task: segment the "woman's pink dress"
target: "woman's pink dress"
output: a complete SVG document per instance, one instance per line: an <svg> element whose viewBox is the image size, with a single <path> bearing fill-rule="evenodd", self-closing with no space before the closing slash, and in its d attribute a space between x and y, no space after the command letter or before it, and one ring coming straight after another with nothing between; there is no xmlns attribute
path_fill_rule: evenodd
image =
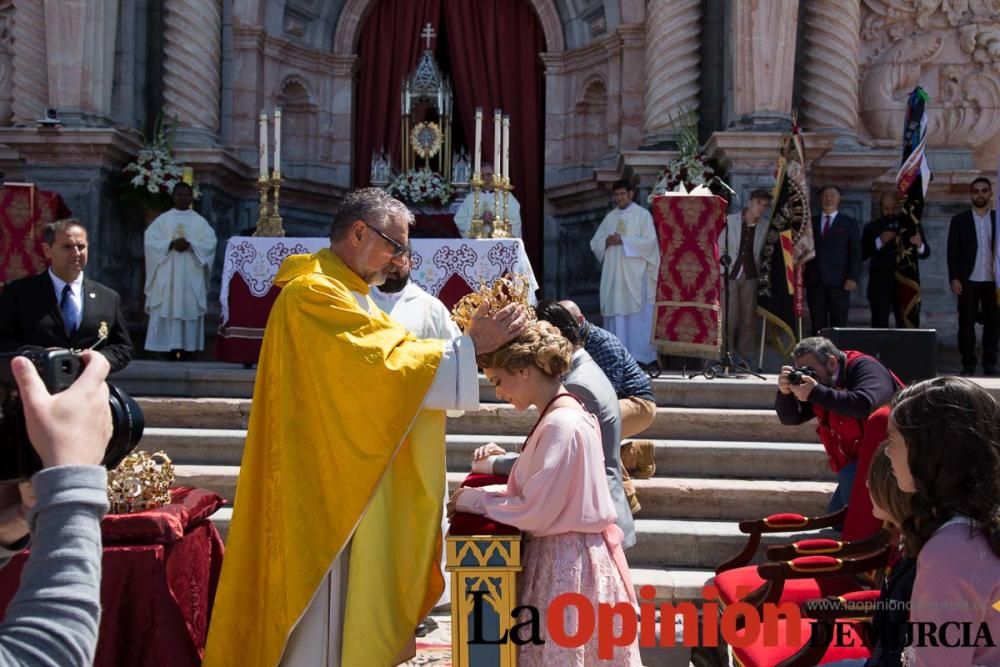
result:
<svg viewBox="0 0 1000 667"><path fill-rule="evenodd" d="M538 611L543 645L527 644L519 648L519 664L525 667L548 667L604 665L641 666L637 640L624 647L616 647L612 661L598 659L596 631L588 642L576 649L560 647L549 637L544 616L554 597L567 592L580 593L594 604L636 603L621 546L621 532L615 525L616 513L608 488L597 418L575 406L553 407L540 419L512 470L505 491L499 492L475 488L465 489L456 502L458 511L478 513L526 532L523 550L523 570L519 576L518 604L534 606ZM564 630L568 636L576 635L577 619L572 607L564 616Z"/></svg>

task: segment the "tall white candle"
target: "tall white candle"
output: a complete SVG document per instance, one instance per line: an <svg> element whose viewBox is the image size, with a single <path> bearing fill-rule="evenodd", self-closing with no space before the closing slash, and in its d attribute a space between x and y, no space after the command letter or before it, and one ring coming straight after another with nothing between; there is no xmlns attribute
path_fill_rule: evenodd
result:
<svg viewBox="0 0 1000 667"><path fill-rule="evenodd" d="M481 107L477 107L475 111L475 135L474 158L474 175L479 178L481 166L481 148L482 126L483 112Z"/></svg>
<svg viewBox="0 0 1000 667"><path fill-rule="evenodd" d="M501 169L501 155L502 113L500 109L496 109L494 115L494 153L493 168L496 176L502 176Z"/></svg>
<svg viewBox="0 0 1000 667"><path fill-rule="evenodd" d="M273 167L275 174L280 174L281 133L282 110L279 108L275 110L274 117L274 142L275 146L274 151L274 163Z"/></svg>
<svg viewBox="0 0 1000 667"><path fill-rule="evenodd" d="M502 151L503 175L506 179L510 179L509 162L509 150L510 146L509 139L510 119L509 115L504 115L502 123Z"/></svg>
<svg viewBox="0 0 1000 667"><path fill-rule="evenodd" d="M259 134L259 163L260 179L268 179L267 134L267 114L263 111L260 115Z"/></svg>

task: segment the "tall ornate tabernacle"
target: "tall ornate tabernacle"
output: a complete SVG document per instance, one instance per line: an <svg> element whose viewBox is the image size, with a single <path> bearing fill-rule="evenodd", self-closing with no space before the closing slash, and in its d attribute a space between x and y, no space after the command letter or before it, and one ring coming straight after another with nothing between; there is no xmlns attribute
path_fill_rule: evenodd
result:
<svg viewBox="0 0 1000 667"><path fill-rule="evenodd" d="M402 113L402 170L407 171L425 166L447 178L451 173L451 122L453 107L451 83L443 76L430 48L431 39L435 34L429 22L421 33L426 43L417 65L404 82L401 93Z"/></svg>

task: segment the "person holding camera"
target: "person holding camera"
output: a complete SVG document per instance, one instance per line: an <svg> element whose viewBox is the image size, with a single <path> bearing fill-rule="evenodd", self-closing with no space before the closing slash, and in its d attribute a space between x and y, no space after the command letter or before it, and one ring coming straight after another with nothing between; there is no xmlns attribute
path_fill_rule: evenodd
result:
<svg viewBox="0 0 1000 667"><path fill-rule="evenodd" d="M900 213L900 202L895 192L891 191L883 194L880 200L881 217L863 226L861 242L863 261L870 261L867 294L871 312L871 327L876 328L888 328L890 310L894 313L895 325L898 329L906 327L903 311L896 292L896 270L901 248L911 245L915 250L915 256L918 261L929 257L930 249L923 237Z"/></svg>
<svg viewBox="0 0 1000 667"><path fill-rule="evenodd" d="M782 424L797 425L815 418L817 422L817 433L827 453L831 469L837 474L838 485L828 505L828 511L832 513L847 505L858 469L858 461L865 443L878 444L886 439L886 421L869 419L875 411L886 404L896 391L904 386L894 373L873 357L854 350L840 351L829 338L809 337L800 341L793 350L794 367L783 365L778 380L778 390L775 400L775 410Z"/></svg>
<svg viewBox="0 0 1000 667"><path fill-rule="evenodd" d="M95 656L101 611L100 596L102 548L100 521L108 509L106 469L100 465L112 432L112 416L108 409L109 389L104 381L110 368L107 358L88 350L82 354L86 367L69 389L54 395L50 394L33 364L23 356L11 359L10 367L20 394L28 436L44 467L32 477L30 483L0 485L0 566L27 545L29 531L32 547L17 591L0 626L0 665L41 665L60 667L92 664Z"/></svg>
<svg viewBox="0 0 1000 667"><path fill-rule="evenodd" d="M43 251L50 264L49 270L8 283L0 295L0 352L14 352L26 345L80 349L96 348L110 363L112 373L128 366L132 356L132 342L121 307L121 298L116 291L84 276L89 250L87 230L78 219L68 218L47 224L43 233Z"/></svg>

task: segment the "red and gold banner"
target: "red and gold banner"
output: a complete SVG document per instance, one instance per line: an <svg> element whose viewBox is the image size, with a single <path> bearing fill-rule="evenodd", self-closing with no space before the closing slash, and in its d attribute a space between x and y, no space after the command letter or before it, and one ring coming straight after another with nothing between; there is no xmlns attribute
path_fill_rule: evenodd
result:
<svg viewBox="0 0 1000 667"><path fill-rule="evenodd" d="M42 249L42 235L46 224L71 215L58 193L39 190L32 184L7 183L0 188L0 290L7 282L40 272L47 264Z"/></svg>
<svg viewBox="0 0 1000 667"><path fill-rule="evenodd" d="M718 237L726 223L727 202L718 196L662 196L653 198L652 211L658 235L661 259L654 313L654 342L664 354L711 356L717 354L721 348L720 275Z"/></svg>

